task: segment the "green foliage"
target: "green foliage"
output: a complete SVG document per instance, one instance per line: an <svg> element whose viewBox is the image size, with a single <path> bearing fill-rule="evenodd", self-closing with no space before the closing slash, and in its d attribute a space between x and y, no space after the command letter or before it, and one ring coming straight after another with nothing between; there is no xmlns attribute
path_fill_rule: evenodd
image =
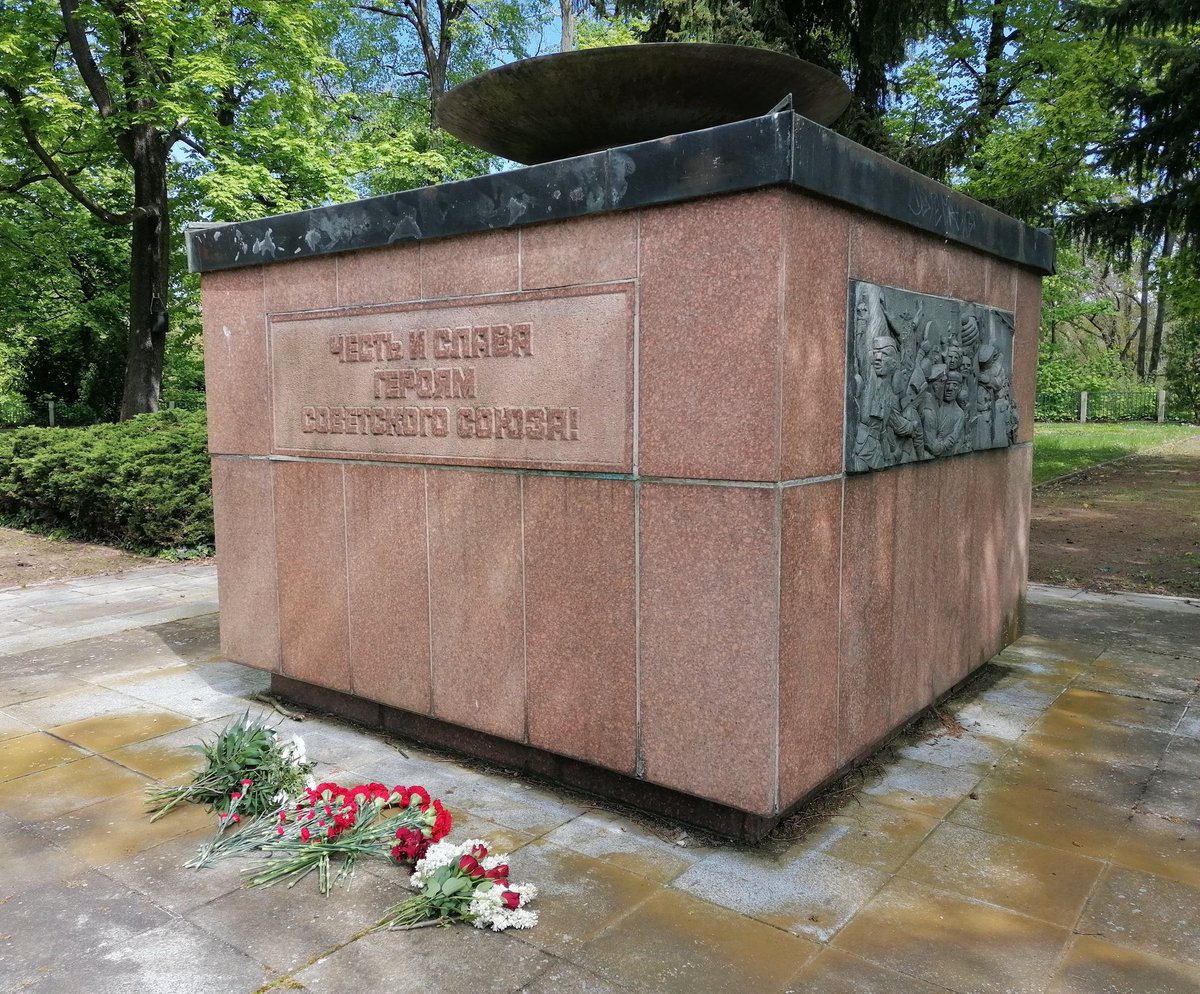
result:
<svg viewBox="0 0 1200 994"><path fill-rule="evenodd" d="M1037 405L1035 420L1053 420L1075 417L1078 412L1078 396L1081 391L1093 392L1115 388L1122 382L1123 372L1119 356L1110 350L1098 353L1087 359L1067 352L1061 347L1042 340L1039 344L1037 379Z"/></svg>
<svg viewBox="0 0 1200 994"><path fill-rule="evenodd" d="M1119 199L1089 205L1073 218L1073 227L1097 244L1128 256L1135 238L1156 240L1169 233L1193 243L1200 239L1200 0L1080 0L1076 7L1086 26L1103 31L1108 42L1138 59L1139 74L1112 77L1101 105L1113 118L1114 128L1097 149L1100 164L1127 181L1128 193Z"/></svg>
<svg viewBox="0 0 1200 994"><path fill-rule="evenodd" d="M1192 314L1176 323L1168 340L1167 351L1167 388L1171 403L1171 413L1200 424L1200 315Z"/></svg>
<svg viewBox="0 0 1200 994"><path fill-rule="evenodd" d="M890 73L905 60L908 44L925 36L932 27L950 22L953 7L942 0L871 0L849 4L841 0L615 0L617 13L647 15L651 22L642 39L648 41L704 41L770 48L793 54L846 77L853 93L852 105L835 127L868 146L883 149L889 138L880 121L893 85Z"/></svg>
<svg viewBox="0 0 1200 994"><path fill-rule="evenodd" d="M202 412L166 411L118 423L79 428L27 428L0 434L0 516L14 525L61 530L74 536L146 551L210 550L213 542L211 472L207 450L206 419Z"/></svg>
<svg viewBox="0 0 1200 994"><path fill-rule="evenodd" d="M577 20L575 43L578 50L636 44L649 26L649 20L643 17L625 17L617 16Z"/></svg>
<svg viewBox="0 0 1200 994"><path fill-rule="evenodd" d="M1035 425L1033 479L1035 485L1068 473L1132 454L1143 449L1193 436L1197 430L1191 426L1128 423L1099 425L1087 424Z"/></svg>
<svg viewBox="0 0 1200 994"><path fill-rule="evenodd" d="M128 305L128 248L122 233L97 220L56 186L44 184L25 188L0 211L0 343L0 385L31 407L40 406L43 399L54 399L65 412L72 407L84 422L115 418L120 405L125 361L125 310ZM0 185L5 169L0 165Z"/></svg>

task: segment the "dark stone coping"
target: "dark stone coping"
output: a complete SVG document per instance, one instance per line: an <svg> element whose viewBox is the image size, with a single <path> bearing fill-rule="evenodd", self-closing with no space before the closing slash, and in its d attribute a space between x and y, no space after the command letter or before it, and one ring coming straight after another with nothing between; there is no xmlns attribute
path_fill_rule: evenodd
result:
<svg viewBox="0 0 1200 994"><path fill-rule="evenodd" d="M658 205L773 186L788 186L853 206L1047 274L1054 273L1055 243L1049 231L1033 228L900 165L790 111L482 177L234 224L190 224L185 232L190 270L197 272L216 271Z"/></svg>

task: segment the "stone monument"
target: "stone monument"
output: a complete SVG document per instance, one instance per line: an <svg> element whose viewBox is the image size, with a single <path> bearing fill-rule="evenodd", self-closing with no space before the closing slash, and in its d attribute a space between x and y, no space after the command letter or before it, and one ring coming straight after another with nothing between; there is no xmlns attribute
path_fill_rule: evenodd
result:
<svg viewBox="0 0 1200 994"><path fill-rule="evenodd" d="M223 652L231 659L269 670L277 693L351 718L747 838L760 837L791 808L949 690L1019 634L1025 586L1034 383L1041 277L1053 268L1052 239L868 151L788 109L754 118L459 182L267 219L190 229L189 259L202 278Z"/></svg>

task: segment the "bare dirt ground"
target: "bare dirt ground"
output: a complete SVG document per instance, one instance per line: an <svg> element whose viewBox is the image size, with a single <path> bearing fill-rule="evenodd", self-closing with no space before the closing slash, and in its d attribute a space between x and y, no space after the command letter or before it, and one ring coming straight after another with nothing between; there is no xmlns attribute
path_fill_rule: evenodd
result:
<svg viewBox="0 0 1200 994"><path fill-rule="evenodd" d="M52 539L19 530L0 527L0 590L53 580L117 572L152 564L155 560L114 548L80 542Z"/></svg>
<svg viewBox="0 0 1200 994"><path fill-rule="evenodd" d="M1030 580L1105 592L1128 591L1200 597L1200 435L1042 485L1034 490L1030 546Z"/></svg>

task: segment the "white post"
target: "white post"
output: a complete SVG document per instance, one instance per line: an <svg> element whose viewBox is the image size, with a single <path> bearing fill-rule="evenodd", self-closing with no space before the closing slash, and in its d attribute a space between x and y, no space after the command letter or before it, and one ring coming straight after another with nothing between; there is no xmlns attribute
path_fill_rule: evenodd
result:
<svg viewBox="0 0 1200 994"><path fill-rule="evenodd" d="M168 410L174 410L176 407L176 403L175 401L171 401L169 402L168 403Z"/></svg>
<svg viewBox="0 0 1200 994"><path fill-rule="evenodd" d="M48 413L48 427L55 427L55 404L53 400L47 401Z"/></svg>
<svg viewBox="0 0 1200 994"><path fill-rule="evenodd" d="M1083 390L1080 394L1079 418L1080 423L1086 423L1088 419L1088 392Z"/></svg>
<svg viewBox="0 0 1200 994"><path fill-rule="evenodd" d="M1157 423L1164 423L1166 418L1167 390L1159 390L1157 394Z"/></svg>

